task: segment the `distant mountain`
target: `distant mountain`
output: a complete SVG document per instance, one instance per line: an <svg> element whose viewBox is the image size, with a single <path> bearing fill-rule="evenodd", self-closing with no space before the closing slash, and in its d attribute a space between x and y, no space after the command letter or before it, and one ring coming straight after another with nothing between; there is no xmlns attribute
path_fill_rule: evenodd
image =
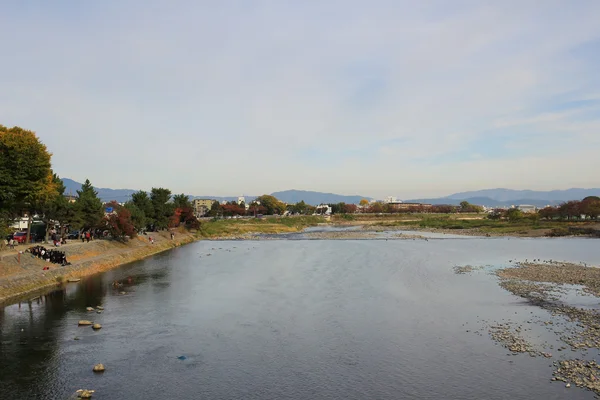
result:
<svg viewBox="0 0 600 400"><path fill-rule="evenodd" d="M491 189L456 193L445 197L449 199L462 199L483 197L503 202L510 202L514 203L523 199L528 199L537 200L550 203L562 202L572 200L580 200L588 196L600 196L600 188L583 189L579 188L575 188L563 190L542 191L524 190L516 190L501 188Z"/></svg>
<svg viewBox="0 0 600 400"><path fill-rule="evenodd" d="M512 205L533 205L537 207L544 207L548 205L555 205L561 202L557 201L550 201L534 199L516 199L512 201L501 201L492 199L488 197L471 197L454 199L454 198L445 197L443 198L431 198L407 200L404 202L413 202L431 204L459 205L462 201L466 201L472 204L490 207L508 207Z"/></svg>
<svg viewBox="0 0 600 400"><path fill-rule="evenodd" d="M131 199L131 195L139 191L140 190L126 189L114 189L93 187L98 193L98 197L104 202L115 201L122 203ZM81 189L81 183L68 178L61 178L66 188L65 194L77 195L76 191ZM188 195L191 200L199 198L219 200L219 202L226 201L237 201L238 197L201 196L196 196ZM245 197L247 202L253 200L256 196Z"/></svg>
<svg viewBox="0 0 600 400"><path fill-rule="evenodd" d="M362 198L370 199L370 197L354 195L341 195L330 193L317 192L313 191L295 190L285 190L287 191L273 192L271 195L284 202L289 203L296 203L302 201L308 204L313 205L336 203L343 202L349 204L358 204Z"/></svg>
<svg viewBox="0 0 600 400"><path fill-rule="evenodd" d="M113 201L113 200L121 203L125 202L131 198L131 194L137 192L137 190L129 189L121 189L99 188L95 187L95 189L98 193L98 197L105 202ZM80 183L68 178L62 178L63 183L66 188L65 194L77 195L76 191L81 189L82 183Z"/></svg>

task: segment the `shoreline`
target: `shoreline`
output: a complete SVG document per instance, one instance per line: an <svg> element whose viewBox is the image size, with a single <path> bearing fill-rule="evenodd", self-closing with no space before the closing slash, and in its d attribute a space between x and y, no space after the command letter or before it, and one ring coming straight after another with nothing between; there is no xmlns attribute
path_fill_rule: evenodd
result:
<svg viewBox="0 0 600 400"><path fill-rule="evenodd" d="M175 248L201 240L203 238L191 233L179 233L174 240L166 239L167 233L160 232L152 235L158 239L152 244L146 242L144 237L133 238L126 244L111 241L97 240L87 243L75 243L77 250L85 249L87 245L91 251L81 253L79 256L69 251L76 248L58 248L70 257L78 258L72 264L64 267L46 263L42 260L37 259L28 253L21 253L23 269L21 273L0 277L0 307L7 306L23 300L28 300L52 289L61 287L69 283L68 279L79 279L116 268ZM51 269L45 271L41 270L25 270L29 268L41 267L44 265L50 265ZM13 257L17 260L18 254L10 254L2 256L2 260ZM105 254L97 255L98 247L105 251ZM51 244L44 247L51 248Z"/></svg>

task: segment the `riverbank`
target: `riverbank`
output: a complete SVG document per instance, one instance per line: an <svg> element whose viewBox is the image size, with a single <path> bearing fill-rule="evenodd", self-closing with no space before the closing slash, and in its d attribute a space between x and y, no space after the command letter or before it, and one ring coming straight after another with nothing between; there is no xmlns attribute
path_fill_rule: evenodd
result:
<svg viewBox="0 0 600 400"><path fill-rule="evenodd" d="M399 215L354 215L349 219L339 215L332 220L336 224L346 226L361 226L361 230L401 230L453 234L468 236L483 236L540 237L585 236L590 237L600 237L600 224L596 221L573 221L541 220L531 217L526 217L513 221L488 219L482 214L403 214Z"/></svg>
<svg viewBox="0 0 600 400"><path fill-rule="evenodd" d="M323 223L324 219L320 217L299 217L297 218L275 218L244 220L221 220L204 222L198 231L188 231L181 229L176 232L174 239L170 238L170 232L166 231L141 235L124 243L107 240L96 240L86 243L74 240L59 248L66 256L71 265L62 266L45 262L24 251L31 246L18 246L13 250L5 250L0 253L0 306L29 298L37 294L87 276L102 272L187 244L200 240L217 240L237 238L249 238L253 235L298 232L307 227ZM52 245L44 244L49 250ZM42 270L47 265L50 270Z"/></svg>
<svg viewBox="0 0 600 400"><path fill-rule="evenodd" d="M25 252L26 246L20 246L13 251L3 252L0 258L0 305L17 301L29 297L34 294L65 284L70 280L74 280L111 269L194 241L198 239L196 233L184 232L178 232L172 241L170 237L170 233L165 231L146 235L141 235L125 243L105 240L96 240L85 243L74 241L59 248L66 256L71 265L63 266L46 262ZM49 270L42 270L46 265ZM47 249L52 245L45 245ZM150 236L154 241L150 242Z"/></svg>

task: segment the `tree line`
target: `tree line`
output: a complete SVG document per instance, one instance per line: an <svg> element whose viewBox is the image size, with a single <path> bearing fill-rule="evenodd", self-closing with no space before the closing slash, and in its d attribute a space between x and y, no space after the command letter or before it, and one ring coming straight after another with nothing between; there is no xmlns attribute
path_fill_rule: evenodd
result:
<svg viewBox="0 0 600 400"><path fill-rule="evenodd" d="M47 242L49 231L56 225L60 225L60 234L64 235L67 229L72 230L91 231L100 230L109 234L116 239L123 240L127 237L132 237L142 230L158 230L172 228L183 225L189 228L199 228L199 222L194 215L192 206L188 197L183 194L172 196L169 189L153 187L149 194L143 191L135 193L130 200L123 205L113 202L104 204L88 179L83 183L74 202L70 202L65 196L65 187L59 176L51 168L51 154L34 132L18 127L8 128L0 124L0 232L3 240L10 231L10 224L26 215L28 219L27 242L30 241L33 219L36 215L45 226L45 237Z"/></svg>

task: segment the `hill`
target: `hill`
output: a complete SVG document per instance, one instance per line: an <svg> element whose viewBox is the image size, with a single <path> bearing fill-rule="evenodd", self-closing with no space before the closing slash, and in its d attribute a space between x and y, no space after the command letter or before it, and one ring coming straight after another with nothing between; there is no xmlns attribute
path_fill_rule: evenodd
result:
<svg viewBox="0 0 600 400"><path fill-rule="evenodd" d="M524 204L533 205L537 207L544 207L548 205L555 205L561 203L558 201L551 201L532 199L516 199L512 201L505 201L495 200L488 197L478 197L456 198L442 197L444 198L429 198L406 200L406 202L414 202L430 204L436 204L459 205L462 201L466 201L472 204L480 205L490 207L508 207L512 205L519 205Z"/></svg>
<svg viewBox="0 0 600 400"><path fill-rule="evenodd" d="M287 191L274 192L271 195L286 203L296 203L302 201L310 205L314 205L343 202L349 204L358 204L362 198L370 199L369 197L354 195L341 195L337 194L320 192L299 190L285 190Z"/></svg>
<svg viewBox="0 0 600 400"><path fill-rule="evenodd" d="M524 199L531 199L529 204L531 204L531 200L535 200L550 203L562 202L572 200L580 200L588 196L600 196L600 188L583 189L581 188L574 188L563 190L542 191L524 190L516 190L500 188L490 189L466 192L460 192L444 197L450 199L464 199L481 197L503 202L512 202L513 204Z"/></svg>

